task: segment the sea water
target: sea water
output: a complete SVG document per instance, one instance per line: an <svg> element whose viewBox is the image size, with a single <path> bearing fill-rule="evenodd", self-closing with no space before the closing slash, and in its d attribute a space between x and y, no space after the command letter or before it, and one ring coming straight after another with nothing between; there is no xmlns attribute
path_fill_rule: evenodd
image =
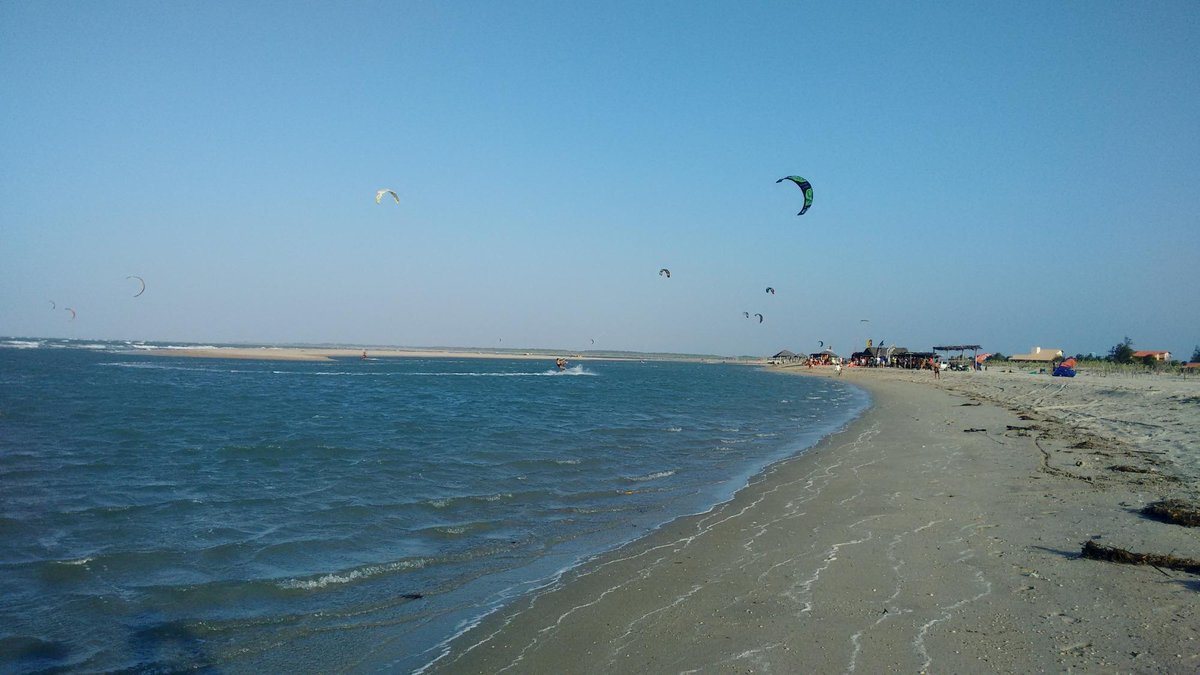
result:
<svg viewBox="0 0 1200 675"><path fill-rule="evenodd" d="M0 339L0 671L214 669L226 672L364 670L417 671L443 652L449 639L506 602L545 584L559 573L682 515L703 512L731 496L766 465L803 451L859 414L869 404L865 393L828 379L792 377L747 366L659 361L588 361L559 372L550 360L395 358L294 362L161 357L138 352L141 344Z"/></svg>

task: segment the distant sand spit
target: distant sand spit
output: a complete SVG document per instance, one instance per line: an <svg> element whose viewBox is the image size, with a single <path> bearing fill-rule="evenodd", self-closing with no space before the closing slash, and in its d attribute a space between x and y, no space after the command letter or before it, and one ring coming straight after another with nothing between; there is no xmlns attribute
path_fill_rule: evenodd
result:
<svg viewBox="0 0 1200 675"><path fill-rule="evenodd" d="M551 350L512 351L478 350L401 349L393 348L315 348L293 347L232 347L228 348L182 348L147 350L139 353L161 356L198 358L242 359L285 361L327 361L340 358L361 358L365 350L369 358L407 358L514 359L552 361L559 355L574 361L607 360L668 360L675 361L736 363L758 365L764 361L753 359L725 359L710 357L691 357L684 355L628 355L582 354L565 351L556 352Z"/></svg>

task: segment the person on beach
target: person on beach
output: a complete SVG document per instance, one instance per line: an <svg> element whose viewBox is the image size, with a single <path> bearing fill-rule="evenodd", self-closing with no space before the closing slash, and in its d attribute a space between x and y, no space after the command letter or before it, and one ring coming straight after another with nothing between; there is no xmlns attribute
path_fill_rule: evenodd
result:
<svg viewBox="0 0 1200 675"><path fill-rule="evenodd" d="M840 376L842 371L842 367L840 363L836 364L835 365L835 370L838 376Z"/></svg>

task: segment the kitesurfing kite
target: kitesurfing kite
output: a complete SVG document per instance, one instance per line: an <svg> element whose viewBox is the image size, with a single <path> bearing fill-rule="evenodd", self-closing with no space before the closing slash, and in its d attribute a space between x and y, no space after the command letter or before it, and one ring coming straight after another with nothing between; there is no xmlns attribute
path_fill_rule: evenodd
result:
<svg viewBox="0 0 1200 675"><path fill-rule="evenodd" d="M138 297L145 292L146 286L144 279L139 276L135 275L131 275L126 277L126 279L137 279L140 283L140 289L133 297Z"/></svg>
<svg viewBox="0 0 1200 675"><path fill-rule="evenodd" d="M390 194L397 204L401 203L397 194L394 190L386 189L382 189L377 191L375 199L376 203L380 204L382 199L384 195Z"/></svg>
<svg viewBox="0 0 1200 675"><path fill-rule="evenodd" d="M671 278L671 271L665 268L662 268L659 272L660 277L661 276L665 276L667 278Z"/></svg>
<svg viewBox="0 0 1200 675"><path fill-rule="evenodd" d="M751 316L749 312L745 311L743 312L744 318L748 319Z"/></svg>
<svg viewBox="0 0 1200 675"><path fill-rule="evenodd" d="M74 309L67 307L64 311L70 312L72 322L76 317L76 313Z"/></svg>
<svg viewBox="0 0 1200 675"><path fill-rule="evenodd" d="M819 346L823 348L825 343L823 341L819 340Z"/></svg>
<svg viewBox="0 0 1200 675"><path fill-rule="evenodd" d="M53 300L49 300L50 305L51 303L52 309L56 309L56 304Z"/></svg>
<svg viewBox="0 0 1200 675"><path fill-rule="evenodd" d="M813 198L813 190L811 184L804 178L800 176L787 176L778 180L777 183L783 182L785 180L789 180L793 182L804 191L804 203L802 208L797 215L804 215L812 204Z"/></svg>
<svg viewBox="0 0 1200 675"><path fill-rule="evenodd" d="M766 287L765 292L770 294L773 295L775 294L775 289L772 287Z"/></svg>
<svg viewBox="0 0 1200 675"><path fill-rule="evenodd" d="M759 313L754 315L758 318L758 321L761 325L764 319L763 314Z"/></svg>

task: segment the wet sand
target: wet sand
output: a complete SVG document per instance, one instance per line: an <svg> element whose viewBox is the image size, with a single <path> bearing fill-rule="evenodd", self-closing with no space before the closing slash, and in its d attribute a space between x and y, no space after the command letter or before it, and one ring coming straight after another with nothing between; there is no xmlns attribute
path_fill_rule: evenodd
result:
<svg viewBox="0 0 1200 675"><path fill-rule="evenodd" d="M871 391L875 405L862 417L800 457L773 466L729 502L706 514L686 518L565 574L540 591L516 601L460 636L430 670L459 673L766 672L1028 672L1069 670L1174 673L1200 672L1200 578L1182 572L1080 559L1081 544L1090 540L1135 551L1200 558L1198 530L1147 519L1137 510L1165 496L1195 496L1195 481L1179 480L1172 455L1200 453L1200 382L1160 387L1153 381L1114 384L1000 373L947 373L935 383L930 373L848 369L841 377ZM1093 417L1065 413L1077 404ZM1171 432L1141 433L1147 423ZM826 377L832 373L799 369L800 374Z"/></svg>

